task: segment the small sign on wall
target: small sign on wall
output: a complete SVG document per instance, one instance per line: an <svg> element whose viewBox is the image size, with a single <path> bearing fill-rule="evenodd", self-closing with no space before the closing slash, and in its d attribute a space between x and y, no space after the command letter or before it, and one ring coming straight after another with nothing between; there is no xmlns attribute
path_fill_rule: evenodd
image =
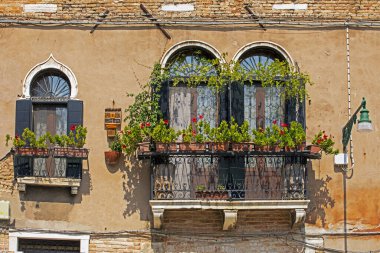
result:
<svg viewBox="0 0 380 253"><path fill-rule="evenodd" d="M105 111L105 128L107 131L107 137L115 137L116 135L116 131L119 130L120 130L121 126L122 115L121 108L106 108Z"/></svg>
<svg viewBox="0 0 380 253"><path fill-rule="evenodd" d="M10 219L9 214L9 201L7 201L1 200L0 203L0 220L8 220Z"/></svg>

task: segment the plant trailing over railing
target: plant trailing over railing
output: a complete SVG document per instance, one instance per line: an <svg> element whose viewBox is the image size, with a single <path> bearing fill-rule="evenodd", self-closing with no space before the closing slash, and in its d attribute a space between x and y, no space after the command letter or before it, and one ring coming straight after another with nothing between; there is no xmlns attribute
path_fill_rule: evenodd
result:
<svg viewBox="0 0 380 253"><path fill-rule="evenodd" d="M208 59L199 52L195 52L194 57L197 63L195 66L192 61L184 64L176 64L177 60L167 68L161 71L163 77L167 78L169 75L175 87L178 83L184 84L190 87L195 87L204 84L217 90L231 84L253 84L254 81L259 81L262 87L277 87L280 91L282 96L286 99L297 97L301 100L308 96L306 85L313 85L308 74L298 71L287 62L276 59L271 64L265 65L258 63L256 68L248 70L242 67L238 61L226 61L227 54L223 54L223 58ZM179 62L186 62L182 59L187 55L178 55ZM191 68L191 72L187 71Z"/></svg>

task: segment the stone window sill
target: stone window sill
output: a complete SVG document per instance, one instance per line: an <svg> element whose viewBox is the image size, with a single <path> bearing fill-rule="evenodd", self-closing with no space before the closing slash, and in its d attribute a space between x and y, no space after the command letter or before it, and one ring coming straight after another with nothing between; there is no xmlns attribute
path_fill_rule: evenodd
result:
<svg viewBox="0 0 380 253"><path fill-rule="evenodd" d="M32 177L19 177L21 178L17 178L17 182L19 191L24 192L26 191L26 187L27 185L36 186L57 187L66 187L71 188L71 194L76 195L81 182L81 179L66 178L54 178Z"/></svg>
<svg viewBox="0 0 380 253"><path fill-rule="evenodd" d="M306 214L305 210L307 209L310 200L255 200L239 201L217 200L150 200L150 204L152 209L154 220L154 228L159 229L162 227L163 216L165 210L197 209L202 210L223 210L224 218L223 230L228 230L235 227L237 220L237 212L240 210L276 210L280 209L290 210L292 214L293 227L301 225L304 222Z"/></svg>

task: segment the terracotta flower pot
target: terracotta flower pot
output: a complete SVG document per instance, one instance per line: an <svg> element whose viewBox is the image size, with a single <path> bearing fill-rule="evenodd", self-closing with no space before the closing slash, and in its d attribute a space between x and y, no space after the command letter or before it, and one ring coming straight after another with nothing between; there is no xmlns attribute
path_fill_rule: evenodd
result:
<svg viewBox="0 0 380 253"><path fill-rule="evenodd" d="M213 143L212 144L212 150L217 152L224 152L228 151L229 147L229 143L227 142L215 142Z"/></svg>
<svg viewBox="0 0 380 253"><path fill-rule="evenodd" d="M253 143L248 142L245 142L241 143L231 143L231 145L232 151L239 152L244 152L251 151L253 148Z"/></svg>
<svg viewBox="0 0 380 253"><path fill-rule="evenodd" d="M319 153L321 150L320 146L312 144L312 145L305 146L307 147L304 149L310 151L310 153Z"/></svg>
<svg viewBox="0 0 380 253"><path fill-rule="evenodd" d="M207 144L205 143L187 143L181 142L183 143L178 143L180 152L181 151L192 151L197 152L206 151L207 149Z"/></svg>
<svg viewBox="0 0 380 253"><path fill-rule="evenodd" d="M106 151L104 152L105 156L105 159L106 163L110 165L114 165L118 163L118 160L121 155L121 152L115 151Z"/></svg>
<svg viewBox="0 0 380 253"><path fill-rule="evenodd" d="M138 143L138 149L140 153L149 152L150 152L150 142L141 142L143 143Z"/></svg>

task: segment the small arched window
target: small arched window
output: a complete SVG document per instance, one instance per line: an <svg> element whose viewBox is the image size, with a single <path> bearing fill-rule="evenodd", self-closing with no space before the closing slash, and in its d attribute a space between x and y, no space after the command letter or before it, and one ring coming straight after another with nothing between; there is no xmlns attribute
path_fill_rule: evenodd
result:
<svg viewBox="0 0 380 253"><path fill-rule="evenodd" d="M220 116L219 103L220 105L219 97L215 91L211 88L202 83L195 87L189 87L184 83L179 83L174 86L171 79L174 77L184 77L184 78L196 75L199 73L200 69L204 70L207 63L209 72L205 75L216 75L216 70L207 59L214 59L215 56L202 47L186 47L186 48L182 48L170 56L165 67L168 69L170 78L163 86L161 90L161 108L165 118L170 120L170 125L176 129L183 129L189 126L194 118L197 118L201 115L209 122L211 126L216 126Z"/></svg>

